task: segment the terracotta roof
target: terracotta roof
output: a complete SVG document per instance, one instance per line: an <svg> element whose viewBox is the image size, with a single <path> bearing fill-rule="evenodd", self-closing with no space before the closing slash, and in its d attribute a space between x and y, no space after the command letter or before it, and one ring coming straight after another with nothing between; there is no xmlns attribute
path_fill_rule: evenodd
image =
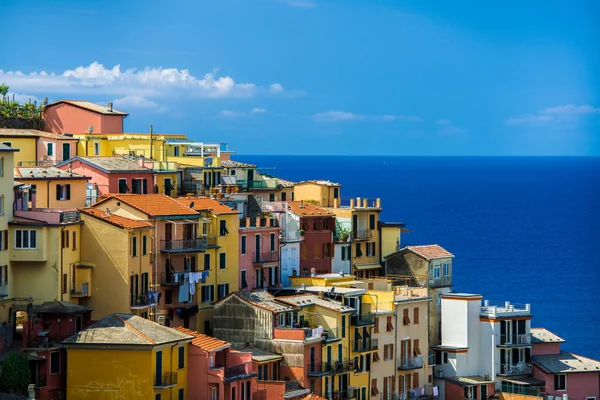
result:
<svg viewBox="0 0 600 400"><path fill-rule="evenodd" d="M102 210L93 208L85 208L80 210L83 213L99 219L111 224L128 230L140 228L152 227L152 224L146 221L139 220L135 220L114 214L110 214Z"/></svg>
<svg viewBox="0 0 600 400"><path fill-rule="evenodd" d="M42 131L33 129L27 129L5 128L0 128L0 136L9 137L25 137L36 138L41 137L54 139L59 140L69 140L73 141L78 140L70 136L61 135L49 132Z"/></svg>
<svg viewBox="0 0 600 400"><path fill-rule="evenodd" d="M600 361L592 359L569 352L562 352L561 350L560 354L537 355L532 357L534 363L551 373L561 373L584 372L600 372Z"/></svg>
<svg viewBox="0 0 600 400"><path fill-rule="evenodd" d="M116 314L111 314L82 331L68 338L63 343L68 344L129 345L154 345L175 342L194 338L194 337L135 315L127 314Z"/></svg>
<svg viewBox="0 0 600 400"><path fill-rule="evenodd" d="M301 400L328 400L315 394L308 394L307 396L302 398Z"/></svg>
<svg viewBox="0 0 600 400"><path fill-rule="evenodd" d="M82 179L89 180L90 178L74 173L66 171L53 167L14 167L15 177L19 178L28 179L46 179L50 178L61 179Z"/></svg>
<svg viewBox="0 0 600 400"><path fill-rule="evenodd" d="M194 337L191 344L197 347L206 352L213 352L221 350L230 347L230 343L210 336L198 333L182 327L174 328L182 333L190 335Z"/></svg>
<svg viewBox="0 0 600 400"><path fill-rule="evenodd" d="M220 202L214 199L209 198L205 197L181 197L176 199L178 201L188 207L193 203L194 203L193 209L197 211L210 211L216 214L238 214L239 212Z"/></svg>
<svg viewBox="0 0 600 400"><path fill-rule="evenodd" d="M64 315L80 313L89 312L93 310L87 307L64 301L48 301L38 305L33 305L31 312L34 313L41 314Z"/></svg>
<svg viewBox="0 0 600 400"><path fill-rule="evenodd" d="M116 199L127 204L132 207L141 211L152 217L161 216L177 216L181 215L199 217L199 213L198 213L182 203L170 197L163 194L147 194L143 195L131 194L110 194L93 205L96 209L98 205L110 199Z"/></svg>
<svg viewBox="0 0 600 400"><path fill-rule="evenodd" d="M407 246L403 249L407 249L429 260L439 258L443 258L454 257L454 255L446 250L440 246L436 244L432 245L412 246Z"/></svg>
<svg viewBox="0 0 600 400"><path fill-rule="evenodd" d="M106 172L121 172L130 173L139 172L152 173L151 169L141 166L137 161L121 156L92 156L88 157L78 156L63 162L56 165L58 166L67 165L78 160L95 167Z"/></svg>
<svg viewBox="0 0 600 400"><path fill-rule="evenodd" d="M69 104L74 106L105 115L115 115L126 116L129 114L115 109L110 110L107 106L87 101L77 100L61 100L47 105L46 108L63 103Z"/></svg>
<svg viewBox="0 0 600 400"><path fill-rule="evenodd" d="M292 212L301 216L313 217L320 216L331 216L335 215L325 209L318 206L305 201L288 201L288 207Z"/></svg>
<svg viewBox="0 0 600 400"><path fill-rule="evenodd" d="M551 332L544 328L531 328L532 343L565 343L566 341L557 335Z"/></svg>

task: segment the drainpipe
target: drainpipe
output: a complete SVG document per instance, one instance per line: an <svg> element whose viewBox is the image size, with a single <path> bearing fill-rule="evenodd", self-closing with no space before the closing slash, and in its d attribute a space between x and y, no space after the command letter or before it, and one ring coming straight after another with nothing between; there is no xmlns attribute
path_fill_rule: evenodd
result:
<svg viewBox="0 0 600 400"><path fill-rule="evenodd" d="M50 189L49 191L50 187L50 181L47 181L47 208L50 208L50 193L49 195ZM37 209L37 204L36 207Z"/></svg>
<svg viewBox="0 0 600 400"><path fill-rule="evenodd" d="M150 158L152 161L153 157L153 125L150 125L149 135L150 143Z"/></svg>
<svg viewBox="0 0 600 400"><path fill-rule="evenodd" d="M393 353L394 359L394 366L395 370L398 368L397 361L398 343L399 330L398 327L399 327L398 322L398 313L397 311L398 305L394 300L394 312L395 322L396 332L394 340L395 341L394 346L394 355ZM404 388L402 392L403 393L404 392ZM395 294L394 292L394 296L395 298Z"/></svg>

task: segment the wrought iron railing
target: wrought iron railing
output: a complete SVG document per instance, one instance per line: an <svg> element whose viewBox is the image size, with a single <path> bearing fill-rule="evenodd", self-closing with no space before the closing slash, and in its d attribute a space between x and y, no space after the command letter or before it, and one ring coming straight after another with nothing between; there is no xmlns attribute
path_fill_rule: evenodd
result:
<svg viewBox="0 0 600 400"><path fill-rule="evenodd" d="M161 251L205 251L207 248L207 240L203 238L198 238L194 239L170 240L161 240Z"/></svg>
<svg viewBox="0 0 600 400"><path fill-rule="evenodd" d="M418 356L414 357L405 357L404 359L400 359L398 362L398 369L402 370L407 369L412 369L421 368L423 365L423 356Z"/></svg>
<svg viewBox="0 0 600 400"><path fill-rule="evenodd" d="M500 345L507 345L505 346L511 345L515 346L524 345L531 345L531 334L508 334L506 335L500 335Z"/></svg>
<svg viewBox="0 0 600 400"><path fill-rule="evenodd" d="M234 365L236 366L226 367L224 370L224 375L225 379L232 379L241 376L246 375L246 368L244 364Z"/></svg>
<svg viewBox="0 0 600 400"><path fill-rule="evenodd" d="M356 352L364 352L376 350L378 349L378 339L376 338L371 338L371 339L355 341L353 351Z"/></svg>
<svg viewBox="0 0 600 400"><path fill-rule="evenodd" d="M253 255L253 262L256 263L266 263L279 261L279 252L277 251L273 251L275 252L255 253Z"/></svg>
<svg viewBox="0 0 600 400"><path fill-rule="evenodd" d="M507 364L500 364L500 371L498 375L508 376L527 375L533 373L533 367L531 363L521 362L515 365Z"/></svg>
<svg viewBox="0 0 600 400"><path fill-rule="evenodd" d="M165 372L161 374L154 374L153 381L154 381L154 385L155 387L159 387L172 386L177 385L177 372Z"/></svg>

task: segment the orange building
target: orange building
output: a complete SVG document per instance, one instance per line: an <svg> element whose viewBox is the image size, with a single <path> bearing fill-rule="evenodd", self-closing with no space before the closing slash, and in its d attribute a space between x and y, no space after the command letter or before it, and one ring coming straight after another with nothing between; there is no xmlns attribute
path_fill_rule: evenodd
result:
<svg viewBox="0 0 600 400"><path fill-rule="evenodd" d="M92 126L94 132L101 133L123 133L123 119L129 115L127 113L114 109L112 103L109 103L105 106L86 101L66 100L62 100L50 104L44 107L44 117L47 131L62 134L85 133Z"/></svg>

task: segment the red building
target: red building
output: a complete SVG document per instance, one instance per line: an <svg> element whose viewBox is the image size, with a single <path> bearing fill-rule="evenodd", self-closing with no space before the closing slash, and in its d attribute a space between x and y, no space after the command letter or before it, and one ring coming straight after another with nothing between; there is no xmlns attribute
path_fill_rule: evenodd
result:
<svg viewBox="0 0 600 400"><path fill-rule="evenodd" d="M45 129L50 132L61 134L69 133L74 134L87 132L92 125L95 133L123 133L123 119L129 114L117 110L113 108L112 103L108 103L106 106L86 101L66 100L62 100L50 104L44 107Z"/></svg>
<svg viewBox="0 0 600 400"><path fill-rule="evenodd" d="M61 343L65 339L91 325L91 313L92 309L63 301L53 301L32 307L28 315L29 320L23 324L23 351L28 354L32 381L36 384L35 396L36 400L57 400L65 398L66 376L66 352Z"/></svg>
<svg viewBox="0 0 600 400"><path fill-rule="evenodd" d="M100 156L88 157L82 157L78 156L55 166L61 170L70 171L83 176L91 178L90 181L94 183L98 194L100 196L110 193L129 194L143 194L154 193L155 174L153 170L143 166L137 161L125 157L117 156L112 156L104 157Z"/></svg>
<svg viewBox="0 0 600 400"><path fill-rule="evenodd" d="M331 273L333 253L334 249L333 240L334 233L336 228L335 223L335 215L320 207L310 203L302 201L292 201L288 203L290 211L298 216L300 220L301 233L305 239L300 245L300 275L308 275L312 273L314 268L315 274L322 274Z"/></svg>

